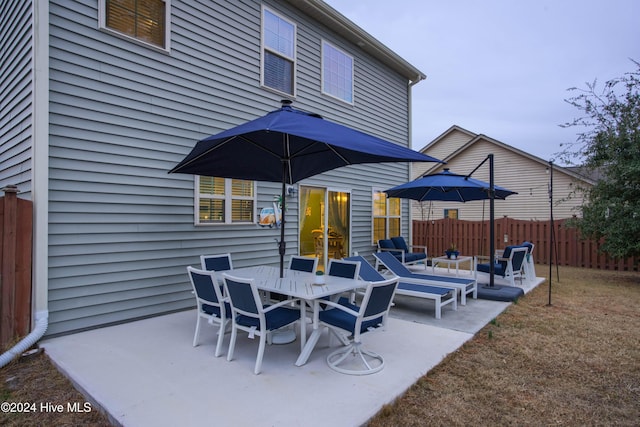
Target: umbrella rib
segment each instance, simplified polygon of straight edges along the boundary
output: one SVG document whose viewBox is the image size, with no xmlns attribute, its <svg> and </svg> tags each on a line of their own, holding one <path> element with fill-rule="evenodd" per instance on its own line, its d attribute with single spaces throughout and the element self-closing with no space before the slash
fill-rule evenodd
<svg viewBox="0 0 640 427">
<path fill-rule="evenodd" d="M 353 164 L 349 161 L 342 155 L 337 151 L 335 149 L 332 145 L 321 141 L 313 140 L 314 143 L 306 146 L 301 150 L 290 156 L 292 158 L 301 157 L 307 155 L 305 152 L 312 149 L 316 145 L 324 145 L 327 149 L 331 151 L 345 163 L 345 165 Z M 315 153 L 311 153 L 308 155 L 312 155 Z"/>
<path fill-rule="evenodd" d="M 337 156 L 342 159 L 345 164 L 348 165 L 352 163 L 347 160 L 347 159 L 334 149 L 334 147 L 329 144 L 326 144 L 325 142 L 325 146 L 326 146 Z"/>
<path fill-rule="evenodd" d="M 244 135 L 240 135 L 239 138 L 256 147 L 273 156 L 273 157 L 280 158 L 282 157 L 277 154 L 277 152 L 270 150 L 265 147 L 261 145 L 256 143 L 250 139 L 246 138 Z"/>
<path fill-rule="evenodd" d="M 285 152 L 282 154 L 285 154 L 285 157 L 282 161 L 286 162 L 286 165 L 288 172 L 289 177 L 288 182 L 293 183 L 291 164 L 290 143 L 290 138 L 289 134 L 285 134 L 284 137 L 285 137 L 284 142 L 285 146 L 283 147 Z M 284 180 L 287 177 L 283 177 Z M 281 196 L 284 197 L 284 194 Z"/>
<path fill-rule="evenodd" d="M 182 165 L 180 165 L 180 169 L 181 168 L 185 167 L 196 161 L 202 157 L 210 153 L 223 146 L 238 136 L 232 136 L 230 137 L 219 144 L 214 145 L 216 146 L 211 147 L 203 152 L 197 156 L 191 159 Z M 177 167 L 173 169 L 169 172 L 173 172 Z"/>
<path fill-rule="evenodd" d="M 277 153 L 262 146 L 245 137 L 244 135 L 236 135 L 230 137 L 216 145 L 208 149 L 196 157 L 192 159 L 183 166 L 185 166 L 214 151 L 222 147 L 237 138 L 242 140 L 252 145 L 277 158 L 281 158 Z"/>
</svg>

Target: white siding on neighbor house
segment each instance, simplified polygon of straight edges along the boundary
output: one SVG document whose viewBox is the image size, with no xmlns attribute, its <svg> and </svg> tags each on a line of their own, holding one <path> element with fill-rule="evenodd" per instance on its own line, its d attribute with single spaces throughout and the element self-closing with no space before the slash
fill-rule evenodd
<svg viewBox="0 0 640 427">
<path fill-rule="evenodd" d="M 172 32 L 171 51 L 168 55 L 98 30 L 96 1 L 67 2 L 60 0 L 51 3 L 50 91 L 51 100 L 49 284 L 50 335 L 184 309 L 194 305 L 184 266 L 198 264 L 200 254 L 231 252 L 235 266 L 279 262 L 276 243 L 280 230 L 260 228 L 254 225 L 194 226 L 194 176 L 166 173 L 191 150 L 197 140 L 257 117 L 279 107 L 281 95 L 259 87 L 261 1 L 172 2 Z M 408 136 L 407 81 L 300 13 L 274 2 L 264 4 L 297 23 L 297 97 L 293 106 L 322 114 L 326 118 L 407 145 Z M 371 186 L 393 186 L 408 180 L 408 164 L 347 167 L 306 180 L 305 184 L 350 188 L 353 192 L 353 250 L 370 250 Z M 320 38 L 328 40 L 355 57 L 355 106 L 347 105 L 320 93 Z M 288 256 L 297 252 L 297 201 L 288 198 L 286 238 Z M 270 205 L 275 195 L 280 193 L 280 184 L 260 182 L 257 207 Z"/>
<path fill-rule="evenodd" d="M 444 159 L 461 148 L 467 143 L 476 137 L 476 135 L 454 126 L 454 127 L 447 131 L 446 136 L 443 137 L 442 141 L 435 140 L 437 142 L 430 146 L 424 148 L 422 152 L 426 149 L 430 155 L 438 159 Z M 423 176 L 428 171 L 436 166 L 432 163 L 417 163 L 413 165 L 412 178 L 413 179 Z"/>
<path fill-rule="evenodd" d="M 17 185 L 21 197 L 30 197 L 32 186 L 31 182 L 32 154 L 31 148 L 33 131 L 32 93 L 33 71 L 33 13 L 31 1 L 15 0 L 13 1 L 3 1 L 0 5 L 0 61 L 0 92 L 1 96 L 0 123 L 0 188 L 10 185 Z"/>
<path fill-rule="evenodd" d="M 483 139 L 479 139 L 464 150 L 464 154 L 457 155 L 444 166 L 459 174 L 467 174 L 474 170 L 490 153 L 494 153 L 494 183 L 517 193 L 504 199 L 495 201 L 495 218 L 506 216 L 516 219 L 539 220 L 548 220 L 550 209 L 548 192 L 549 176 L 547 172 L 547 163 L 523 156 L 514 151 L 489 142 Z M 413 202 L 413 220 L 443 219 L 445 209 L 458 209 L 459 220 L 489 220 L 489 200 L 463 203 L 449 202 Z M 558 168 L 554 168 L 554 219 L 569 218 L 576 213 L 573 209 L 576 200 L 569 201 L 565 200 L 574 189 L 575 179 Z M 489 163 L 488 161 L 471 176 L 489 183 Z M 446 138 L 442 142 L 446 144 Z"/>
</svg>

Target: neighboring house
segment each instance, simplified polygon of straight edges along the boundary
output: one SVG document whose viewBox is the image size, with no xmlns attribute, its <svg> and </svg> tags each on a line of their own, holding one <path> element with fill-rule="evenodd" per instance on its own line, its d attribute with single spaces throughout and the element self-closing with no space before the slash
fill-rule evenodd
<svg viewBox="0 0 640 427">
<path fill-rule="evenodd" d="M 293 107 L 318 113 L 331 120 L 409 147 L 410 143 L 410 90 L 426 76 L 321 0 L 172 1 L 140 0 L 131 3 L 102 0 L 66 1 L 4 1 L 0 15 L 2 114 L 0 125 L 0 187 L 17 184 L 20 196 L 34 202 L 34 312 L 49 311 L 49 336 L 190 308 L 195 305 L 184 266 L 199 265 L 199 255 L 231 252 L 235 266 L 278 263 L 277 228 L 258 226 L 261 208 L 272 208 L 279 184 L 167 174 L 188 153 L 196 141 L 279 108 L 281 98 L 294 99 Z M 337 251 L 370 253 L 377 238 L 409 232 L 408 203 L 402 212 L 394 200 L 388 208 L 382 190 L 410 180 L 410 164 L 353 165 L 305 180 L 294 187 L 287 202 L 287 255 L 317 253 L 325 260 Z M 138 10 L 127 10 L 129 4 L 138 4 Z"/>
<path fill-rule="evenodd" d="M 423 148 L 421 152 L 446 161 L 447 165 L 433 164 L 414 164 L 412 175 L 414 179 L 423 175 L 440 171 L 444 168 L 449 168 L 452 172 L 460 174 L 470 174 L 490 153 L 494 153 L 494 180 L 495 184 L 519 193 L 495 202 L 495 218 L 506 216 L 514 219 L 535 220 L 548 220 L 550 216 L 549 191 L 550 176 L 549 171 L 549 162 L 484 135 L 474 133 L 454 125 Z M 475 201 L 466 203 L 424 202 L 412 202 L 412 218 L 418 220 L 440 219 L 447 217 L 468 220 L 480 220 L 489 218 L 489 201 Z M 553 163 L 553 214 L 555 219 L 568 218 L 578 214 L 575 208 L 582 204 L 582 197 L 569 197 L 577 184 L 585 186 L 594 185 L 592 181 L 570 169 L 561 167 Z M 471 176 L 486 182 L 490 181 L 488 161 Z"/>
</svg>

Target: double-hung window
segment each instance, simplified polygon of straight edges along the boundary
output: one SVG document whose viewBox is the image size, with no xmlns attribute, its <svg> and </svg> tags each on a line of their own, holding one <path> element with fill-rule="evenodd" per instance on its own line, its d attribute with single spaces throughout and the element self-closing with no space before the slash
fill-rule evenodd
<svg viewBox="0 0 640 427">
<path fill-rule="evenodd" d="M 295 96 L 295 67 L 296 57 L 295 53 L 296 41 L 296 25 L 267 8 L 263 8 L 262 31 L 262 85 L 288 95 Z"/>
<path fill-rule="evenodd" d="M 196 176 L 196 224 L 224 224 L 255 223 L 256 190 L 254 181 L 216 177 Z"/>
<path fill-rule="evenodd" d="M 99 0 L 100 14 L 100 28 L 117 33 L 119 35 L 129 38 L 167 50 L 169 49 L 169 43 L 171 7 L 170 0 Z"/>
<path fill-rule="evenodd" d="M 354 62 L 353 58 L 336 47 L 325 41 L 322 41 L 322 93 L 332 96 L 348 103 L 353 104 L 353 66 Z"/>
<path fill-rule="evenodd" d="M 401 214 L 401 208 L 400 199 L 396 198 L 387 198 L 386 193 L 379 190 L 373 190 L 373 243 L 377 244 L 378 240 L 385 239 L 396 236 L 400 236 Z"/>
</svg>

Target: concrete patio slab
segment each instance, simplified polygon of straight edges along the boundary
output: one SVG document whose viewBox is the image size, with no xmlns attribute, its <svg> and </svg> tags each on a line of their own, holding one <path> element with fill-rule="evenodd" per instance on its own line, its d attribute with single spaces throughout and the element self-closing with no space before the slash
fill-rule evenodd
<svg viewBox="0 0 640 427">
<path fill-rule="evenodd" d="M 229 337 L 225 337 L 225 355 L 219 358 L 213 357 L 216 327 L 204 326 L 199 347 L 192 347 L 196 311 L 191 310 L 45 340 L 41 344 L 55 364 L 81 389 L 91 402 L 104 409 L 115 423 L 127 426 L 225 425 L 258 426 L 361 426 L 385 404 L 391 402 L 507 307 L 510 303 L 469 299 L 466 306 L 459 306 L 458 311 L 443 310 L 442 320 L 435 319 L 430 302 L 421 299 L 399 296 L 395 301 L 386 331 L 364 335 L 365 347 L 384 355 L 386 366 L 380 373 L 359 377 L 336 373 L 327 366 L 325 358 L 336 347 L 329 347 L 327 333 L 322 337 L 307 364 L 301 367 L 293 366 L 301 347 L 298 341 L 285 345 L 266 346 L 261 375 L 252 374 L 259 342 L 247 338 L 246 334 L 239 335 L 233 362 L 225 360 Z M 528 289 L 544 281 L 540 279 Z"/>
<path fill-rule="evenodd" d="M 336 373 L 327 366 L 325 359 L 330 350 L 326 336 L 321 339 L 307 364 L 301 367 L 293 366 L 300 349 L 298 341 L 285 345 L 271 345 L 265 351 L 262 374 L 254 376 L 253 372 L 258 342 L 239 335 L 233 361 L 214 357 L 215 327 L 205 328 L 199 347 L 193 348 L 191 343 L 195 320 L 195 311 L 188 311 L 46 340 L 42 344 L 50 357 L 76 384 L 119 423 L 128 426 L 144 426 L 209 425 L 215 420 L 216 425 L 277 426 L 360 426 L 384 405 L 394 399 L 451 352 L 471 338 L 471 334 L 391 318 L 386 332 L 366 335 L 366 346 L 384 355 L 386 366 L 379 374 L 358 377 Z"/>
</svg>

